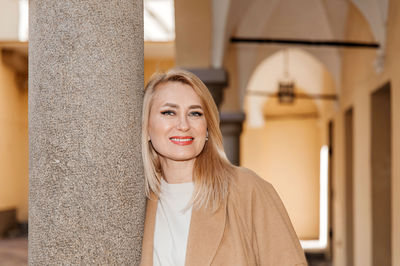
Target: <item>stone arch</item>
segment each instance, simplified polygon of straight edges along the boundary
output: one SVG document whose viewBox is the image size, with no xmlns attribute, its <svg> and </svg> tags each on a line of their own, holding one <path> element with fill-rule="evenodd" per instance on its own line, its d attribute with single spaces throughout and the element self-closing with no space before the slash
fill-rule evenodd
<svg viewBox="0 0 400 266">
<path fill-rule="evenodd" d="M 326 108 L 326 102 L 310 99 L 296 99 L 292 105 L 283 105 L 274 97 L 251 93 L 255 91 L 273 93 L 278 91 L 278 82 L 284 77 L 284 50 L 278 50 L 260 63 L 253 72 L 249 80 L 244 99 L 244 110 L 246 114 L 246 119 L 241 137 L 241 161 L 244 166 L 253 169 L 268 181 L 273 184 L 281 196 L 291 218 L 296 231 L 302 240 L 317 240 L 319 236 L 319 214 L 320 150 L 324 143 L 325 132 L 321 126 Z M 333 77 L 325 66 L 313 55 L 302 49 L 287 49 L 289 75 L 295 83 L 295 92 L 307 94 L 335 94 L 335 85 Z"/>
<path fill-rule="evenodd" d="M 247 122 L 253 126 L 262 126 L 264 117 L 259 117 L 265 104 L 269 97 L 252 96 L 252 92 L 257 91 L 261 91 L 267 93 L 277 92 L 278 88 L 278 82 L 283 78 L 284 66 L 284 50 L 279 50 L 262 61 L 255 69 L 250 77 L 243 96 L 244 104 L 244 108 L 247 114 Z M 287 49 L 288 61 L 288 73 L 295 83 L 297 90 L 301 89 L 305 94 L 335 94 L 337 87 L 332 76 L 325 66 L 314 56 L 302 49 Z M 318 112 L 324 112 L 324 108 L 328 104 L 319 100 L 315 102 Z M 297 99 L 297 102 L 305 102 Z"/>
</svg>

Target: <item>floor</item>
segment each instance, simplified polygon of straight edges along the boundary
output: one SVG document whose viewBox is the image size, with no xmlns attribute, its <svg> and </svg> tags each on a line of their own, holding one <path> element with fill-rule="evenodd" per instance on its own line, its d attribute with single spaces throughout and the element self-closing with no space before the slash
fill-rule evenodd
<svg viewBox="0 0 400 266">
<path fill-rule="evenodd" d="M 0 266 L 25 266 L 29 264 L 27 262 L 28 258 L 28 242 L 27 238 L 15 238 L 13 239 L 0 239 Z"/>
<path fill-rule="evenodd" d="M 28 254 L 28 238 L 14 238 L 12 239 L 0 239 L 0 266 L 27 266 Z M 319 256 L 307 254 L 307 258 L 310 266 L 331 266 L 330 262 L 325 260 L 323 256 Z"/>
<path fill-rule="evenodd" d="M 306 254 L 307 261 L 309 265 L 310 266 L 332 266 L 332 264 L 331 260 L 327 259 L 325 255 L 323 254 Z"/>
</svg>

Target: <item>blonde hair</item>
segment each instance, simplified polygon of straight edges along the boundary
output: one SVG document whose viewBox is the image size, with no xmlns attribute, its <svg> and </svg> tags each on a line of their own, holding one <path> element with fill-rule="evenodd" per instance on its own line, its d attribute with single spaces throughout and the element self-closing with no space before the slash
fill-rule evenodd
<svg viewBox="0 0 400 266">
<path fill-rule="evenodd" d="M 195 160 L 193 172 L 194 191 L 191 202 L 195 208 L 202 208 L 214 211 L 227 199 L 229 183 L 230 178 L 234 173 L 234 167 L 228 160 L 224 151 L 222 140 L 222 135 L 219 126 L 219 115 L 217 107 L 209 91 L 202 81 L 192 73 L 184 70 L 172 69 L 165 73 L 159 73 L 153 74 L 145 88 L 142 117 L 142 155 L 144 166 L 146 189 L 146 194 L 149 198 L 152 191 L 156 196 L 160 196 L 160 184 L 163 173 L 160 161 L 157 153 L 148 140 L 148 121 L 153 97 L 158 85 L 170 82 L 180 82 L 191 86 L 196 93 L 200 98 L 202 102 L 204 114 L 207 123 L 208 135 L 208 139 L 202 151 Z"/>
</svg>

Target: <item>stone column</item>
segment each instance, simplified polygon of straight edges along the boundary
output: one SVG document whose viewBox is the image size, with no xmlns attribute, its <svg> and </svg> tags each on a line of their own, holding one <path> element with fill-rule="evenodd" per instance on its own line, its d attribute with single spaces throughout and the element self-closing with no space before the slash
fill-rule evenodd
<svg viewBox="0 0 400 266">
<path fill-rule="evenodd" d="M 202 80 L 202 81 L 207 87 L 212 95 L 215 102 L 218 107 L 218 109 L 223 99 L 223 91 L 228 85 L 228 75 L 224 68 L 220 68 L 217 69 L 213 68 L 190 68 L 187 70 L 193 73 Z"/>
<path fill-rule="evenodd" d="M 105 1 L 85 0 L 65 1 L 43 0 L 30 0 L 29 86 L 29 164 L 30 185 L 29 198 L 30 202 L 29 219 L 29 265 L 139 265 L 145 207 L 143 171 L 140 150 L 140 137 L 143 78 L 143 4 L 141 0 L 111 0 Z"/>
<path fill-rule="evenodd" d="M 220 126 L 223 137 L 223 143 L 226 154 L 231 163 L 236 165 L 240 165 L 240 136 L 242 132 L 242 125 L 245 118 L 245 114 L 240 112 L 234 113 L 226 113 L 222 112 L 220 115 L 221 122 Z"/>
</svg>

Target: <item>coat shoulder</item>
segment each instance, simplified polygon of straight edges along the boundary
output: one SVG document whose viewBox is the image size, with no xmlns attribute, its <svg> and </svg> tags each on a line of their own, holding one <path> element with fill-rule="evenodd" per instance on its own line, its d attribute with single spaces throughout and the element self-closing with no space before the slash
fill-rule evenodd
<svg viewBox="0 0 400 266">
<path fill-rule="evenodd" d="M 241 229 L 252 237 L 249 241 L 253 244 L 256 255 L 260 265 L 306 265 L 304 254 L 285 208 L 278 194 L 271 184 L 249 169 L 237 167 L 235 176 L 232 181 L 230 200 L 231 213 L 240 214 L 233 217 L 241 222 Z M 281 256 L 281 254 L 286 254 L 286 256 Z"/>
<path fill-rule="evenodd" d="M 269 191 L 274 188 L 273 187 L 269 182 L 259 176 L 253 171 L 247 168 L 241 167 L 236 167 L 235 170 L 236 174 L 235 175 L 232 179 L 233 186 L 237 189 L 239 193 L 242 192 L 242 193 L 258 191 L 261 190 L 265 192 L 265 191 Z"/>
<path fill-rule="evenodd" d="M 244 210 L 247 212 L 251 211 L 255 206 L 253 205 L 259 205 L 263 206 L 270 205 L 267 203 L 271 203 L 275 206 L 274 201 L 279 200 L 280 197 L 276 198 L 276 192 L 272 185 L 267 181 L 259 176 L 253 171 L 249 169 L 242 167 L 235 167 L 235 176 L 231 179 L 230 188 L 230 192 L 229 201 L 235 203 L 233 204 L 237 206 L 235 208 Z"/>
</svg>

